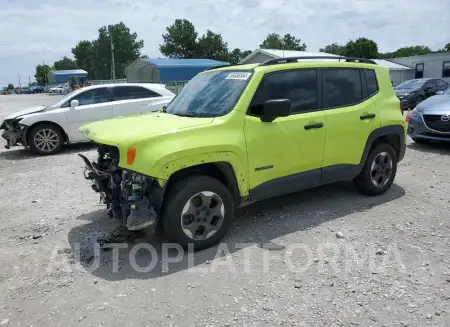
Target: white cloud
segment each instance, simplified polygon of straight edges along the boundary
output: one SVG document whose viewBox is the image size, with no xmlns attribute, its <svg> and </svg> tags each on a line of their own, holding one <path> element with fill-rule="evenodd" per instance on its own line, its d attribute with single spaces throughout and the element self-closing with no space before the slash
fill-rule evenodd
<svg viewBox="0 0 450 327">
<path fill-rule="evenodd" d="M 269 32 L 290 33 L 302 39 L 311 51 L 317 51 L 319 47 L 334 42 L 344 43 L 349 40 L 364 36 L 377 41 L 380 51 L 392 51 L 401 46 L 421 44 L 437 49 L 450 41 L 446 28 L 450 25 L 450 16 L 443 14 L 450 12 L 450 2 L 438 0 L 415 0 L 403 1 L 381 0 L 251 0 L 174 0 L 170 1 L 150 0 L 143 1 L 129 0 L 80 0 L 73 2 L 54 0 L 23 0 L 3 2 L 0 12 L 0 29 L 2 33 L 0 40 L 0 85 L 16 81 L 18 73 L 26 79 L 34 74 L 35 65 L 44 61 L 50 64 L 65 55 L 70 56 L 70 50 L 79 40 L 95 38 L 99 27 L 123 21 L 145 41 L 143 52 L 149 56 L 160 56 L 159 48 L 165 28 L 177 18 L 185 18 L 192 21 L 200 34 L 209 29 L 221 33 L 231 48 L 255 49 Z"/>
</svg>

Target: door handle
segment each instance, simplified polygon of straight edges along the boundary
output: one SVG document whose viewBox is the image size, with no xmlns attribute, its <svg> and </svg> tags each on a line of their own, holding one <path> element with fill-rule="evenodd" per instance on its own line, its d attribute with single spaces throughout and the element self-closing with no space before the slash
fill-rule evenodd
<svg viewBox="0 0 450 327">
<path fill-rule="evenodd" d="M 376 117 L 376 115 L 372 113 L 370 114 L 361 115 L 360 118 L 362 120 L 368 119 L 372 119 Z"/>
<path fill-rule="evenodd" d="M 316 124 L 305 125 L 304 128 L 305 130 L 316 129 L 321 128 L 325 125 L 322 123 L 314 123 Z"/>
</svg>

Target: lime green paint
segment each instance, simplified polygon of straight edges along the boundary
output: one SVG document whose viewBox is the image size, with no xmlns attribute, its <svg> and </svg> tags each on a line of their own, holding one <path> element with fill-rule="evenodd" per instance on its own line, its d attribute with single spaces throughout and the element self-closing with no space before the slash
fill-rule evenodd
<svg viewBox="0 0 450 327">
<path fill-rule="evenodd" d="M 267 66 L 247 65 L 219 68 L 223 70 L 255 70 L 244 92 L 233 110 L 225 116 L 213 118 L 201 118 L 181 117 L 164 113 L 155 113 L 119 118 L 88 124 L 81 127 L 80 131 L 95 142 L 119 147 L 120 155 L 120 167 L 153 177 L 163 186 L 172 175 L 181 169 L 207 163 L 225 162 L 230 164 L 234 171 L 241 196 L 247 196 L 251 189 L 267 181 L 297 173 L 339 164 L 358 164 L 361 159 L 368 135 L 378 127 L 392 125 L 401 125 L 405 128 L 399 102 L 391 86 L 388 69 L 370 64 L 340 62 L 336 61 L 307 61 L 303 62 Z M 342 67 L 375 69 L 378 79 L 379 91 L 376 95 L 360 104 L 353 106 L 299 114 L 292 114 L 288 117 L 279 118 L 270 123 L 264 123 L 258 118 L 246 114 L 254 94 L 265 74 L 283 70 L 322 67 Z M 131 147 L 136 148 L 136 158 L 132 165 L 127 164 L 127 150 Z M 319 129 L 305 130 L 303 125 L 324 122 L 324 128 Z M 377 114 L 374 120 L 361 121 L 360 116 L 368 113 Z M 269 169 L 255 170 L 255 168 L 274 166 Z"/>
<path fill-rule="evenodd" d="M 271 123 L 262 123 L 259 118 L 250 116 L 245 116 L 245 125 L 244 129 L 247 146 L 247 151 L 249 167 L 249 188 L 251 189 L 267 181 L 277 178 L 282 177 L 301 172 L 320 168 L 323 155 L 323 147 L 325 140 L 325 128 L 306 130 L 302 127 L 305 125 L 322 122 L 325 117 L 324 111 L 319 111 L 301 114 L 293 114 L 287 117 L 278 118 Z M 272 164 L 274 168 L 255 171 L 255 168 L 268 166 Z"/>
</svg>

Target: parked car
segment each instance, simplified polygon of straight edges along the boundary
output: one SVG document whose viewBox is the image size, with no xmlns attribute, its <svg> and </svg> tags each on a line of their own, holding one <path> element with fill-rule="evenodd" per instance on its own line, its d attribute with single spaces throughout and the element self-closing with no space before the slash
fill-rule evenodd
<svg viewBox="0 0 450 327">
<path fill-rule="evenodd" d="M 7 140 L 6 148 L 18 145 L 28 146 L 33 152 L 43 155 L 57 153 L 65 143 L 75 143 L 89 140 L 77 130 L 85 123 L 121 116 L 146 113 L 159 110 L 170 102 L 175 95 L 161 84 L 107 84 L 93 86 L 77 90 L 59 99 L 52 105 L 35 107 L 19 111 L 6 117 L 0 128 L 5 130 L 2 136 Z"/>
<path fill-rule="evenodd" d="M 422 102 L 411 112 L 410 118 L 408 124 L 407 131 L 409 135 L 415 142 L 424 143 L 434 140 L 439 141 L 450 142 L 450 88 L 444 92 L 440 91 L 437 95 L 433 96 Z"/>
<path fill-rule="evenodd" d="M 150 114 L 143 117 L 128 117 L 83 125 L 80 129 L 85 136 L 100 145 L 98 160 L 92 163 L 80 154 L 86 165 L 85 177 L 93 181 L 92 190 L 101 193 L 111 215 L 120 221 L 130 230 L 137 230 L 161 224 L 169 238 L 185 247 L 191 244 L 198 250 L 220 242 L 232 224 L 235 208 L 256 201 L 338 181 L 352 180 L 364 194 L 379 195 L 389 189 L 395 178 L 398 163 L 404 157 L 406 129 L 400 104 L 392 88 L 388 69 L 369 60 L 340 57 L 319 57 L 309 58 L 295 57 L 276 59 L 260 64 L 229 66 L 202 72 L 188 82 L 164 112 Z"/>
<path fill-rule="evenodd" d="M 64 89 L 63 86 L 53 86 L 55 87 L 50 87 L 49 89 L 49 93 L 57 93 L 62 94 Z"/>
<path fill-rule="evenodd" d="M 441 79 L 425 78 L 415 79 L 406 81 L 400 84 L 394 88 L 397 96 L 401 102 L 404 109 L 413 109 L 417 104 L 430 97 L 434 95 L 439 91 L 445 91 L 450 86 L 447 82 Z"/>
</svg>

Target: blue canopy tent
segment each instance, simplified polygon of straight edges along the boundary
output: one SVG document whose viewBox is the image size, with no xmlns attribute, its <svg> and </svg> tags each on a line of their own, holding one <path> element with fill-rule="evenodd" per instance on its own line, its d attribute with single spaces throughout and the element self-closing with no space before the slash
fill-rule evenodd
<svg viewBox="0 0 450 327">
<path fill-rule="evenodd" d="M 160 83 L 183 82 L 190 80 L 199 73 L 209 68 L 219 66 L 228 65 L 230 63 L 207 59 L 138 59 L 125 69 L 128 82 L 143 83 Z"/>
<path fill-rule="evenodd" d="M 50 71 L 47 76 L 49 84 L 64 83 L 68 82 L 70 77 L 87 78 L 88 74 L 85 70 L 77 69 L 73 69 L 75 70 L 60 70 Z"/>
</svg>

